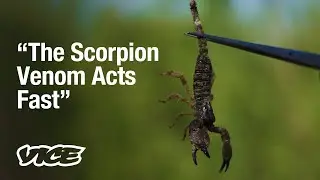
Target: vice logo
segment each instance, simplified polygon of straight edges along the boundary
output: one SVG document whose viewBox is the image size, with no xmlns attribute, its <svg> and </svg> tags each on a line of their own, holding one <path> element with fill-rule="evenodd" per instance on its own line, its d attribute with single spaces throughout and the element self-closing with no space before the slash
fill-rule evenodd
<svg viewBox="0 0 320 180">
<path fill-rule="evenodd" d="M 26 144 L 17 149 L 16 154 L 19 161 L 19 165 L 22 166 L 27 166 L 31 164 L 38 167 L 45 166 L 52 167 L 56 166 L 67 167 L 76 165 L 80 163 L 82 159 L 81 155 L 84 151 L 86 147 L 82 147 L 73 145 L 63 145 L 61 144 L 55 145 L 51 147 L 46 145 L 32 146 Z"/>
</svg>

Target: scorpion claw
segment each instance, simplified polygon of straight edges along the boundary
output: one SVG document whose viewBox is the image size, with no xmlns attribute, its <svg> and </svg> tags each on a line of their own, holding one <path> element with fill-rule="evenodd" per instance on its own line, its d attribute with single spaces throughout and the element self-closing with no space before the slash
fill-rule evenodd
<svg viewBox="0 0 320 180">
<path fill-rule="evenodd" d="M 207 149 L 208 148 L 202 148 L 201 150 L 209 159 L 210 157 L 210 155 Z"/>
<path fill-rule="evenodd" d="M 195 165 L 199 165 L 197 163 L 197 158 L 196 154 L 198 149 L 193 149 L 192 151 L 192 155 L 193 161 Z"/>
<path fill-rule="evenodd" d="M 231 145 L 229 141 L 225 141 L 223 145 L 222 151 L 223 161 L 223 162 L 219 171 L 220 173 L 224 170 L 222 169 L 226 169 L 224 171 L 226 172 L 228 170 L 230 162 L 232 155 L 232 149 Z"/>
<path fill-rule="evenodd" d="M 225 172 L 228 170 L 230 161 L 228 160 L 226 160 L 224 159 L 219 171 L 221 173 L 225 167 Z"/>
</svg>

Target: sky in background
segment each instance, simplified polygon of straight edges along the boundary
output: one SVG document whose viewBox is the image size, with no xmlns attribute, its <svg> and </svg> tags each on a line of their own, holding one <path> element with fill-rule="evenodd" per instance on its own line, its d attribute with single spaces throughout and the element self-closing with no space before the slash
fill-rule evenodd
<svg viewBox="0 0 320 180">
<path fill-rule="evenodd" d="M 166 3 L 171 3 L 173 7 L 169 9 L 172 15 L 180 16 L 181 14 L 185 14 L 185 9 L 188 5 L 185 0 L 82 0 L 82 7 L 79 7 L 83 10 L 90 11 L 94 14 L 94 13 L 106 7 L 111 7 L 115 8 L 125 15 L 133 15 L 148 11 L 151 9 L 158 7 Z M 283 15 L 288 17 L 292 16 L 297 13 L 302 13 L 306 11 L 310 5 L 320 5 L 319 0 L 229 0 L 231 8 L 240 16 L 246 18 L 250 18 L 255 16 L 260 13 L 269 9 L 270 8 L 275 8 L 283 10 Z M 54 5 L 57 6 L 64 0 L 52 0 Z M 204 0 L 197 2 L 201 5 Z"/>
<path fill-rule="evenodd" d="M 108 8 L 116 10 L 122 15 L 127 18 L 134 16 L 137 16 L 148 13 L 149 17 L 160 16 L 158 15 L 165 16 L 176 17 L 176 18 L 189 16 L 189 11 L 185 10 L 189 8 L 186 0 L 83 0 L 80 6 L 75 8 L 79 15 L 79 21 L 83 24 L 90 24 L 92 19 L 100 12 Z M 274 11 L 274 14 L 280 24 L 289 28 L 297 21 L 303 19 L 311 6 L 320 6 L 320 0 L 229 0 L 229 7 L 230 9 L 240 21 L 259 21 L 259 16 L 260 18 L 267 12 Z M 199 9 L 201 10 L 207 0 L 198 0 Z M 64 0 L 52 0 L 54 6 L 58 7 Z M 170 3 L 171 8 L 167 8 Z"/>
</svg>

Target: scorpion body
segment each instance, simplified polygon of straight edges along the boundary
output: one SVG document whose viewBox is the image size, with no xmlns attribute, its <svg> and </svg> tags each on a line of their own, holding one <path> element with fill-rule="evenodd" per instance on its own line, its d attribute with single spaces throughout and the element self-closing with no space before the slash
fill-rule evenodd
<svg viewBox="0 0 320 180">
<path fill-rule="evenodd" d="M 193 109 L 193 113 L 182 113 L 177 116 L 180 117 L 183 115 L 193 115 L 194 119 L 190 123 L 185 129 L 183 140 L 189 132 L 189 138 L 192 145 L 192 157 L 193 161 L 197 166 L 197 158 L 196 154 L 199 149 L 210 159 L 210 155 L 208 149 L 210 142 L 209 132 L 217 133 L 221 135 L 221 139 L 223 144 L 222 149 L 222 153 L 223 161 L 220 169 L 220 173 L 224 168 L 227 172 L 232 155 L 232 151 L 229 134 L 226 129 L 214 125 L 216 120 L 211 103 L 213 96 L 211 92 L 215 77 L 215 75 L 208 53 L 207 41 L 202 38 L 198 38 L 198 55 L 196 61 L 195 69 L 193 77 L 193 95 L 190 91 L 186 80 L 182 74 L 172 71 L 165 72 L 161 75 L 173 76 L 171 77 L 179 78 L 186 89 L 187 94 L 189 95 L 189 99 L 185 98 L 178 94 L 172 94 L 168 96 L 166 100 L 162 100 L 163 103 L 173 99 L 177 99 L 188 104 Z M 202 34 L 204 33 L 199 16 L 195 0 L 190 0 L 190 8 L 195 26 L 196 31 Z"/>
</svg>

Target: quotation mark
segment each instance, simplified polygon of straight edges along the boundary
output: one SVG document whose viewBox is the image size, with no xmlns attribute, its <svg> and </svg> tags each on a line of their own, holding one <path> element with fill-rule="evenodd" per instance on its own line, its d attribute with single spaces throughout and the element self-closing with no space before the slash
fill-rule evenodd
<svg viewBox="0 0 320 180">
<path fill-rule="evenodd" d="M 19 43 L 18 46 L 18 52 L 27 52 L 27 47 L 28 43 Z"/>
<path fill-rule="evenodd" d="M 70 90 L 60 90 L 61 97 L 60 95 L 61 100 L 63 98 L 64 98 L 68 99 L 70 96 Z"/>
</svg>

